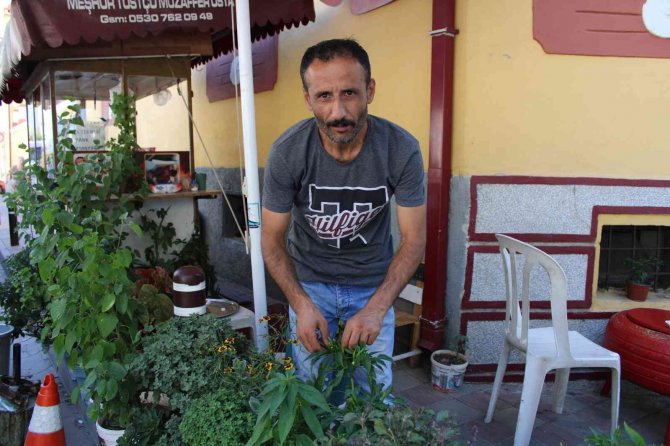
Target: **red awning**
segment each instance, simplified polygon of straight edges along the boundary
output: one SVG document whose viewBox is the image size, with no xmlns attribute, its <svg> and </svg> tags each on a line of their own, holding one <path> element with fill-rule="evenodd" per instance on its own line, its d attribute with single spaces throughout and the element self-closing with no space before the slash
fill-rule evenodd
<svg viewBox="0 0 670 446">
<path fill-rule="evenodd" d="M 7 26 L 0 51 L 0 74 L 3 86 L 2 99 L 6 102 L 22 99 L 15 89 L 30 73 L 30 66 L 34 67 L 35 62 L 52 58 L 74 57 L 75 51 L 88 57 L 123 57 L 129 54 L 110 49 L 110 42 L 121 43 L 164 36 L 195 35 L 208 36 L 212 46 L 211 52 L 192 54 L 194 66 L 214 56 L 227 52 L 232 48 L 231 25 L 231 0 L 12 0 L 10 21 Z M 250 0 L 251 38 L 256 40 L 294 26 L 315 20 L 313 0 Z M 144 56 L 151 49 L 144 47 Z M 165 55 L 161 52 L 153 55 Z"/>
</svg>

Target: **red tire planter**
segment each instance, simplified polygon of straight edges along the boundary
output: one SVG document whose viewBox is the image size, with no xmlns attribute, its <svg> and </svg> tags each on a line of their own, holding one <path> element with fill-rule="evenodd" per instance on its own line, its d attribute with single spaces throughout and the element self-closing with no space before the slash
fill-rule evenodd
<svg viewBox="0 0 670 446">
<path fill-rule="evenodd" d="M 616 314 L 610 319 L 605 334 L 604 347 L 620 354 L 622 377 L 643 387 L 670 396 L 670 328 L 665 324 L 665 320 L 670 320 L 670 311 L 655 309 L 644 309 L 640 308 L 621 312 Z M 666 430 L 664 445 L 670 445 L 670 421 Z"/>
<path fill-rule="evenodd" d="M 670 335 L 638 324 L 644 323 L 644 316 L 650 312 L 643 309 L 634 309 L 615 314 L 609 321 L 605 335 L 604 346 L 609 349 L 620 354 L 621 358 L 622 377 L 651 390 L 670 395 Z M 667 313 L 664 317 L 670 320 L 670 311 L 651 310 L 655 312 Z"/>
</svg>

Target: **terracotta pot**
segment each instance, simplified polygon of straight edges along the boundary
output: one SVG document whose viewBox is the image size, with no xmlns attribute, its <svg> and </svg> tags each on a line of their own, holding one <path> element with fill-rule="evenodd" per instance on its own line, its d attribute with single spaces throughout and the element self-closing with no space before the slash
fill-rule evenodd
<svg viewBox="0 0 670 446">
<path fill-rule="evenodd" d="M 631 282 L 628 282 L 627 287 L 627 297 L 632 300 L 641 302 L 646 300 L 650 289 L 649 285 L 640 284 Z"/>
</svg>

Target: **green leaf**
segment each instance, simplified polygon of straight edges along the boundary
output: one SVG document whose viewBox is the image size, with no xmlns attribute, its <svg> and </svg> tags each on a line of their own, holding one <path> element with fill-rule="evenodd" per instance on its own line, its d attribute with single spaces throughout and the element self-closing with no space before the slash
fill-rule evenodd
<svg viewBox="0 0 670 446">
<path fill-rule="evenodd" d="M 304 405 L 300 405 L 300 408 L 302 416 L 310 430 L 316 438 L 320 438 L 324 436 L 322 428 L 317 418 L 312 410 L 308 406 Z"/>
<path fill-rule="evenodd" d="M 68 353 L 72 351 L 72 348 L 74 344 L 77 340 L 77 334 L 74 330 L 70 330 L 67 334 L 65 339 L 64 346 L 65 352 Z"/>
<path fill-rule="evenodd" d="M 118 323 L 118 318 L 113 314 L 104 313 L 104 314 L 99 315 L 96 321 L 99 331 L 103 338 L 107 338 L 111 332 L 115 329 Z"/>
<path fill-rule="evenodd" d="M 39 263 L 39 273 L 40 277 L 44 282 L 49 283 L 54 272 L 55 260 L 52 258 L 48 258 Z"/>
<path fill-rule="evenodd" d="M 125 367 L 121 364 L 115 361 L 113 361 L 109 363 L 109 372 L 111 376 L 118 380 L 119 380 L 123 379 L 126 375 L 127 372 Z"/>
<path fill-rule="evenodd" d="M 68 229 L 74 233 L 76 234 L 80 234 L 83 233 L 83 227 L 77 224 L 72 223 L 68 225 Z"/>
<path fill-rule="evenodd" d="M 103 297 L 100 303 L 101 309 L 102 312 L 106 312 L 110 310 L 114 305 L 116 301 L 116 297 L 114 294 L 110 293 L 106 293 Z"/>
<path fill-rule="evenodd" d="M 128 308 L 128 298 L 129 297 L 124 294 L 119 294 L 121 295 L 116 296 L 116 304 L 117 312 L 120 314 L 124 314 L 127 312 Z"/>
<path fill-rule="evenodd" d="M 278 433 L 280 444 L 284 444 L 288 435 L 293 427 L 296 411 L 295 405 L 289 407 L 289 404 L 283 404 L 279 411 L 278 429 Z"/>
<path fill-rule="evenodd" d="M 314 444 L 313 440 L 306 435 L 304 434 L 299 434 L 296 438 L 296 446 L 311 446 Z"/>
<path fill-rule="evenodd" d="M 94 371 L 92 371 L 87 374 L 83 387 L 87 389 L 91 388 L 92 385 L 96 382 L 97 378 L 97 373 Z"/>
<path fill-rule="evenodd" d="M 114 379 L 110 379 L 107 383 L 106 392 L 106 398 L 107 400 L 111 400 L 117 395 L 118 391 L 118 381 Z"/>
<path fill-rule="evenodd" d="M 382 435 L 387 435 L 389 434 L 388 430 L 384 424 L 383 420 L 379 419 L 375 419 L 374 422 L 374 429 L 377 434 Z"/>
<path fill-rule="evenodd" d="M 629 425 L 626 423 L 624 423 L 624 429 L 631 440 L 636 446 L 646 446 L 646 442 L 642 436 Z"/>
<path fill-rule="evenodd" d="M 300 383 L 301 384 L 298 390 L 298 393 L 300 397 L 313 406 L 315 406 L 327 412 L 331 411 L 330 410 L 328 404 L 323 395 L 315 388 L 311 386 L 306 384 Z"/>
<path fill-rule="evenodd" d="M 54 223 L 55 217 L 55 212 L 53 208 L 48 208 L 50 209 L 45 209 L 42 213 L 42 221 L 46 226 L 50 226 Z"/>
<path fill-rule="evenodd" d="M 72 404 L 76 406 L 78 404 L 80 395 L 81 394 L 81 390 L 80 386 L 76 386 L 73 390 L 71 394 L 71 400 Z"/>
<path fill-rule="evenodd" d="M 137 223 L 131 222 L 130 221 L 129 226 L 130 228 L 133 232 L 138 238 L 142 237 L 143 232 L 141 228 Z"/>
</svg>

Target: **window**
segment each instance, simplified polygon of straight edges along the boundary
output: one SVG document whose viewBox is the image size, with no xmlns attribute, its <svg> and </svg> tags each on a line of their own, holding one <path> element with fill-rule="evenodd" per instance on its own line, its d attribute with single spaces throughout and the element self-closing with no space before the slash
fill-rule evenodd
<svg viewBox="0 0 670 446">
<path fill-rule="evenodd" d="M 600 258 L 598 282 L 598 288 L 624 287 L 629 274 L 629 268 L 625 259 L 632 258 L 637 259 L 647 257 L 657 258 L 656 267 L 649 270 L 649 283 L 656 289 L 670 288 L 670 226 L 628 226 L 603 226 L 600 247 Z"/>
<path fill-rule="evenodd" d="M 223 207 L 223 236 L 230 238 L 241 238 L 242 236 L 235 222 L 236 218 L 243 231 L 247 230 L 244 209 L 244 201 L 242 195 L 234 195 L 229 193 L 227 196 L 233 211 L 233 214 L 224 200 Z"/>
</svg>

